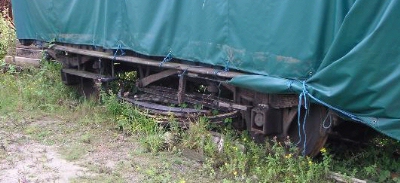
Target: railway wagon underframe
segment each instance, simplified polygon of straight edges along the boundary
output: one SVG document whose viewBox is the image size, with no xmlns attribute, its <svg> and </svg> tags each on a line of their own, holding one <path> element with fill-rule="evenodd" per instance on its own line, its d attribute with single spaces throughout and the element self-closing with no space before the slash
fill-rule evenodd
<svg viewBox="0 0 400 183">
<path fill-rule="evenodd" d="M 341 122 L 343 118 L 371 128 L 392 138 L 400 140 L 399 82 L 400 78 L 400 39 L 399 33 L 400 0 L 378 1 L 355 0 L 329 1 L 310 0 L 306 3 L 299 1 L 256 0 L 252 1 L 151 1 L 142 0 L 128 1 L 117 1 L 105 0 L 99 1 L 37 0 L 33 1 L 12 0 L 13 16 L 18 39 L 25 45 L 36 41 L 56 44 L 49 49 L 49 54 L 65 65 L 61 73 L 66 84 L 80 84 L 88 93 L 93 82 L 107 83 L 115 79 L 121 71 L 135 71 L 139 77 L 136 83 L 137 92 L 128 91 L 123 87 L 119 93 L 120 98 L 137 106 L 145 108 L 154 117 L 169 115 L 172 111 L 179 118 L 192 120 L 199 116 L 206 116 L 212 123 L 223 123 L 232 119 L 238 127 L 246 127 L 256 140 L 269 136 L 283 138 L 290 136 L 295 144 L 307 154 L 314 155 L 323 144 L 333 127 L 345 126 L 352 133 L 362 132 L 361 127 L 351 128 L 351 123 Z M 174 59 L 170 60 L 172 51 Z"/>
<path fill-rule="evenodd" d="M 267 137 L 276 137 L 281 140 L 285 140 L 290 137 L 291 142 L 297 145 L 305 155 L 316 156 L 325 143 L 332 127 L 340 122 L 336 114 L 321 105 L 316 104 L 299 104 L 299 97 L 295 94 L 266 94 L 230 85 L 226 81 L 243 73 L 235 71 L 227 71 L 207 65 L 179 60 L 166 61 L 162 58 L 145 56 L 126 50 L 109 50 L 91 46 L 64 44 L 54 44 L 46 51 L 49 55 L 63 64 L 62 75 L 63 82 L 68 85 L 82 85 L 82 94 L 88 94 L 94 89 L 88 86 L 98 83 L 107 83 L 118 78 L 116 73 L 134 71 L 138 74 L 135 82 L 136 92 L 132 93 L 121 88 L 118 94 L 119 98 L 147 111 L 147 115 L 154 117 L 161 123 L 167 123 L 171 114 L 179 121 L 181 126 L 186 127 L 188 122 L 203 116 L 207 118 L 210 123 L 221 124 L 228 121 L 232 122 L 236 128 L 247 129 L 256 142 L 264 142 Z M 117 52 L 122 52 L 125 54 L 118 56 Z M 308 105 L 308 110 L 303 106 Z"/>
</svg>

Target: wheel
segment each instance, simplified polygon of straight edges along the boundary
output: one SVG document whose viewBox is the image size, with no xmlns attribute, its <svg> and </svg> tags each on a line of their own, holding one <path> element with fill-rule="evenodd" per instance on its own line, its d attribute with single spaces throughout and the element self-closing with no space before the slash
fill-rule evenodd
<svg viewBox="0 0 400 183">
<path fill-rule="evenodd" d="M 298 113 L 292 120 L 287 133 L 292 143 L 296 144 L 303 155 L 311 156 L 312 157 L 317 155 L 325 144 L 328 137 L 328 133 L 331 129 L 333 121 L 327 108 L 320 105 L 314 104 L 309 105 L 308 113 L 304 108 L 301 109 L 300 116 L 300 121 L 298 121 Z M 304 124 L 304 119 L 305 115 L 307 117 Z"/>
</svg>

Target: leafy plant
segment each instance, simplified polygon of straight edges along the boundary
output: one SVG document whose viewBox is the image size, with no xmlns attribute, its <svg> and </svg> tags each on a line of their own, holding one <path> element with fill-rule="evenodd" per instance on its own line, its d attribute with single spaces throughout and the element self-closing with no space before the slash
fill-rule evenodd
<svg viewBox="0 0 400 183">
<path fill-rule="evenodd" d="M 4 10 L 5 11 L 1 12 L 0 23 L 0 57 L 3 58 L 6 54 L 11 52 L 11 51 L 15 50 L 15 45 L 16 35 L 15 31 L 11 22 L 11 20 L 8 16 L 8 9 L 4 9 Z"/>
<path fill-rule="evenodd" d="M 400 175 L 400 161 L 399 157 L 400 143 L 397 141 L 389 138 L 382 135 L 378 135 L 374 138 L 373 138 L 366 142 L 367 146 L 365 145 L 357 145 L 357 146 L 346 144 L 335 144 L 336 152 L 333 152 L 333 171 L 339 172 L 363 179 L 367 179 L 372 181 L 383 182 L 395 182 L 398 180 L 396 175 Z"/>
</svg>

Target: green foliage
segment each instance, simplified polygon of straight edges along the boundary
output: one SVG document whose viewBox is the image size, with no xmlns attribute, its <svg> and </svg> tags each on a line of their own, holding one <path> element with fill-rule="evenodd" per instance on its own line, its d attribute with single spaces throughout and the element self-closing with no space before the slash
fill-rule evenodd
<svg viewBox="0 0 400 183">
<path fill-rule="evenodd" d="M 335 148 L 337 152 L 333 152 L 333 171 L 339 172 L 363 179 L 379 182 L 397 182 L 400 180 L 398 178 L 400 174 L 400 144 L 398 141 L 379 135 L 378 136 L 366 142 L 367 146 L 361 148 L 361 145 L 355 146 L 353 144 L 349 147 L 351 145 L 343 144 L 336 144 Z"/>
<path fill-rule="evenodd" d="M 242 182 L 326 182 L 331 159 L 326 151 L 322 153 L 323 155 L 323 160 L 319 161 L 314 160 L 308 157 L 298 156 L 298 151 L 289 141 L 282 143 L 274 139 L 264 145 L 257 144 L 248 140 L 249 138 L 245 135 L 234 141 L 231 135 L 227 135 L 226 138 L 223 150 L 223 164 L 220 168 L 223 173 L 223 179 L 228 180 Z"/>
<path fill-rule="evenodd" d="M 209 124 L 206 118 L 201 118 L 190 124 L 189 129 L 184 131 L 179 129 L 177 123 L 171 115 L 171 124 L 168 129 L 163 128 L 153 120 L 143 116 L 143 112 L 123 102 L 119 103 L 115 103 L 115 95 L 107 95 L 103 100 L 112 115 L 113 114 L 120 128 L 127 132 L 138 135 L 141 143 L 147 150 L 154 153 L 166 149 L 165 135 L 166 130 L 171 130 L 166 134 L 176 136 L 180 139 L 178 147 L 192 149 L 205 155 L 206 162 L 202 171 L 218 179 L 222 179 L 226 181 L 243 182 L 313 182 L 328 181 L 327 177 L 331 163 L 331 158 L 324 148 L 323 153 L 323 158 L 319 162 L 308 157 L 298 156 L 297 148 L 294 148 L 290 142 L 280 142 L 273 140 L 269 143 L 262 145 L 254 143 L 246 134 L 239 135 L 233 130 L 229 128 L 224 130 L 222 137 L 217 137 L 210 133 L 210 129 Z M 230 124 L 232 119 L 225 119 L 225 123 Z M 169 146 L 166 150 L 172 150 L 174 146 Z"/>
<path fill-rule="evenodd" d="M 107 109 L 109 114 L 113 115 L 117 125 L 124 133 L 137 135 L 139 138 L 141 143 L 147 150 L 156 153 L 164 148 L 164 141 L 163 134 L 165 130 L 157 125 L 156 121 L 150 118 L 146 117 L 145 112 L 139 110 L 132 106 L 131 104 L 119 101 L 116 95 L 111 92 L 108 94 L 102 91 L 101 96 L 102 100 Z"/>
<path fill-rule="evenodd" d="M 16 35 L 15 30 L 11 27 L 13 27 L 9 17 L 8 16 L 8 11 L 10 10 L 5 9 L 2 13 L 1 11 L 0 24 L 0 58 L 2 58 L 8 53 L 12 50 L 15 50 L 15 45 Z"/>
<path fill-rule="evenodd" d="M 135 71 L 132 71 L 128 72 L 123 72 L 118 74 L 119 82 L 119 88 L 123 88 L 124 90 L 124 92 L 128 92 L 135 93 L 136 91 L 136 87 L 135 83 L 137 79 L 137 72 Z"/>
<path fill-rule="evenodd" d="M 12 111 L 28 111 L 38 110 L 51 111 L 62 110 L 66 107 L 70 107 L 72 100 L 76 95 L 73 91 L 62 84 L 59 70 L 61 66 L 57 63 L 53 62 L 43 62 L 40 69 L 32 69 L 19 73 L 16 71 L 15 66 L 9 65 L 7 63 L 8 71 L 4 73 L 0 72 L 0 113 L 6 113 Z M 1 65 L 5 66 L 4 61 Z"/>
<path fill-rule="evenodd" d="M 201 118 L 195 123 L 191 123 L 189 129 L 182 134 L 182 146 L 191 149 L 200 149 L 204 146 L 204 141 L 211 138 L 211 136 L 208 131 L 207 120 L 206 118 Z"/>
</svg>

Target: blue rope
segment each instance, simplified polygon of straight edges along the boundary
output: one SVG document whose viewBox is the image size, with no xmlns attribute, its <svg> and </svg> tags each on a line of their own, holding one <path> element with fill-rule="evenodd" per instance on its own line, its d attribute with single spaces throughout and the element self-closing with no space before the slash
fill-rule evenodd
<svg viewBox="0 0 400 183">
<path fill-rule="evenodd" d="M 355 121 L 363 123 L 361 122 L 363 121 L 356 116 L 350 113 L 335 107 L 323 101 L 318 99 L 310 94 L 306 89 L 306 85 L 305 81 L 290 80 L 290 81 L 288 84 L 288 90 L 289 90 L 293 91 L 292 86 L 293 83 L 297 81 L 297 82 L 301 82 L 303 86 L 302 92 L 300 94 L 299 98 L 299 102 L 301 102 L 300 97 L 304 98 L 306 100 L 307 97 L 309 97 L 313 100 L 320 104 L 329 108 L 329 109 L 333 109 L 334 111 L 338 112 L 343 115 L 350 118 L 351 119 Z"/>
<path fill-rule="evenodd" d="M 308 109 L 308 104 L 307 97 L 309 93 L 308 92 L 306 88 L 306 83 L 304 80 L 302 83 L 303 88 L 302 91 L 299 96 L 298 113 L 298 130 L 299 140 L 296 145 L 296 146 L 299 145 L 302 139 L 301 130 L 301 126 L 304 135 L 303 148 L 302 154 L 305 155 L 306 149 L 307 136 L 306 129 L 306 121 L 309 110 Z M 304 107 L 306 110 L 306 112 L 303 119 L 303 124 L 302 127 L 300 121 L 301 115 L 301 109 L 303 102 L 304 99 Z"/>
<path fill-rule="evenodd" d="M 288 91 L 294 92 L 294 89 L 293 91 L 292 86 L 295 81 L 296 80 L 289 80 L 288 85 L 287 83 Z"/>
<path fill-rule="evenodd" d="M 355 121 L 361 122 L 363 121 L 356 116 L 350 113 L 335 107 L 323 101 L 318 99 L 310 94 L 307 90 L 306 85 L 306 81 L 301 81 L 302 83 L 302 91 L 299 95 L 298 114 L 298 130 L 299 140 L 296 145 L 297 146 L 299 145 L 302 140 L 301 130 L 302 130 L 304 135 L 303 148 L 302 154 L 305 155 L 306 149 L 307 134 L 306 131 L 306 121 L 309 111 L 307 98 L 309 97 L 313 100 L 320 104 L 329 108 Z M 332 121 L 331 117 L 328 112 L 327 116 L 323 122 L 323 128 L 327 129 L 331 127 L 332 123 Z M 303 99 L 304 101 L 304 107 L 306 111 L 306 112 L 303 119 L 302 129 L 300 129 L 301 123 L 300 124 L 301 116 L 301 107 L 303 103 Z M 293 79 L 288 85 L 288 86 L 290 90 L 294 81 Z M 329 124 L 330 125 L 326 126 L 325 122 L 329 116 Z"/>
<path fill-rule="evenodd" d="M 213 73 L 215 74 L 213 75 L 216 75 L 221 72 L 224 71 L 224 72 L 228 72 L 229 70 L 230 63 L 229 60 L 226 59 L 224 60 L 225 64 L 224 69 L 222 70 L 215 69 Z"/>
<path fill-rule="evenodd" d="M 214 71 L 214 75 L 216 75 L 220 72 L 222 71 L 220 70 L 215 69 Z"/>
<path fill-rule="evenodd" d="M 308 93 L 307 95 L 312 99 L 317 102 L 323 105 L 340 113 L 345 116 L 346 116 L 355 121 L 361 122 L 362 124 L 362 120 L 360 119 L 356 116 L 343 110 L 337 108 L 324 102 L 323 101 L 316 98 L 310 94 Z"/>
<path fill-rule="evenodd" d="M 322 123 L 324 129 L 329 129 L 331 127 L 332 123 L 332 118 L 330 114 L 329 115 L 329 111 L 323 122 Z M 329 116 L 329 124 L 327 127 L 325 123 L 328 118 Z"/>
<path fill-rule="evenodd" d="M 173 56 L 172 58 L 172 53 L 171 50 L 159 65 L 159 67 L 162 67 L 163 64 L 170 61 L 171 59 L 172 61 Z"/>
<path fill-rule="evenodd" d="M 226 58 L 225 63 L 224 71 L 227 72 L 229 71 L 229 67 L 230 63 L 228 59 L 227 60 Z"/>
<path fill-rule="evenodd" d="M 178 77 L 183 77 L 186 73 L 189 68 L 190 67 L 187 68 L 184 70 L 183 71 L 181 74 L 178 74 Z"/>
<path fill-rule="evenodd" d="M 117 50 L 115 51 L 113 56 L 113 60 L 116 60 L 116 57 L 118 56 L 122 56 L 126 54 L 125 53 L 123 49 L 122 48 L 121 44 L 119 44 Z M 119 53 L 121 54 L 117 55 L 118 53 L 119 50 L 121 52 Z"/>
</svg>

